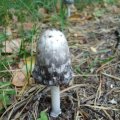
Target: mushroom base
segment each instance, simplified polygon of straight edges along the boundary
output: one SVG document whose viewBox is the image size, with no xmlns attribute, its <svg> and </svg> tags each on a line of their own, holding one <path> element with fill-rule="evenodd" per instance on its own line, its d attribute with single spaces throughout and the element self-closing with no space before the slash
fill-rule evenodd
<svg viewBox="0 0 120 120">
<path fill-rule="evenodd" d="M 61 113 L 61 108 L 60 110 L 55 112 L 53 111 L 51 111 L 50 116 L 54 117 L 58 117 Z"/>
</svg>

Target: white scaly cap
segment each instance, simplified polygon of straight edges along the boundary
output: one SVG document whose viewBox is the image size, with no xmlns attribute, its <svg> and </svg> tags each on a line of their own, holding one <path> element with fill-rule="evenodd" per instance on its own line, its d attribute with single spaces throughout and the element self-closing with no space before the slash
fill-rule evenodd
<svg viewBox="0 0 120 120">
<path fill-rule="evenodd" d="M 71 65 L 70 54 L 68 44 L 66 39 L 64 35 L 61 31 L 54 29 L 48 29 L 50 30 L 46 30 L 42 35 L 40 39 L 37 43 L 37 51 L 36 64 L 33 72 L 33 76 L 37 82 L 42 83 L 40 84 L 51 85 L 57 85 L 68 84 L 69 82 L 72 78 L 72 69 Z"/>
</svg>

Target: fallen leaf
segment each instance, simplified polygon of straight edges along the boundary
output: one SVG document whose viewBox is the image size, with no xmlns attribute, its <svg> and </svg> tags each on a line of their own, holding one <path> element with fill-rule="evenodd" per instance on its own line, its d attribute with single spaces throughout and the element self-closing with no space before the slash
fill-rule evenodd
<svg viewBox="0 0 120 120">
<path fill-rule="evenodd" d="M 91 51 L 95 53 L 97 53 L 97 51 L 95 47 L 90 47 Z"/>
<path fill-rule="evenodd" d="M 28 23 L 23 23 L 23 29 L 26 30 L 32 30 L 33 26 L 33 23 L 31 22 L 26 22 Z"/>
<path fill-rule="evenodd" d="M 79 14 L 75 14 L 71 16 L 70 16 L 68 20 L 71 22 L 79 22 L 81 19 L 81 15 Z"/>
<path fill-rule="evenodd" d="M 24 60 L 21 60 L 21 61 L 18 66 L 18 70 L 19 69 L 21 70 L 19 71 L 16 70 L 14 73 L 13 71 L 13 75 L 12 84 L 18 87 L 20 87 L 24 86 L 26 82 L 26 78 L 29 77 L 30 77 L 31 73 L 33 70 L 35 63 L 35 57 L 29 57 Z"/>
<path fill-rule="evenodd" d="M 17 52 L 19 50 L 21 43 L 21 39 L 19 38 L 16 39 L 4 42 L 3 43 L 4 47 L 5 46 L 2 50 L 3 52 L 10 53 Z"/>
<path fill-rule="evenodd" d="M 45 8 L 39 8 L 38 12 L 42 15 L 44 16 L 49 13 L 48 12 Z"/>
<path fill-rule="evenodd" d="M 12 84 L 16 86 L 17 87 L 21 87 L 25 85 L 25 78 L 26 78 L 24 73 L 21 71 L 15 71 L 13 74 Z"/>
<path fill-rule="evenodd" d="M 71 15 L 68 20 L 70 22 L 74 22 L 72 23 L 76 22 L 74 23 L 81 23 L 79 24 L 84 25 L 87 21 L 87 20 L 91 19 L 91 16 L 89 16 L 89 17 L 84 14 L 80 13 L 76 13 L 72 15 Z"/>
</svg>

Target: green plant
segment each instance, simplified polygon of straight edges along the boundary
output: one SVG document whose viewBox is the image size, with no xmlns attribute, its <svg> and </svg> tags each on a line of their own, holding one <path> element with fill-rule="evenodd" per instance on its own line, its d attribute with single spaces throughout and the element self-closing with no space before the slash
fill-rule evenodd
<svg viewBox="0 0 120 120">
<path fill-rule="evenodd" d="M 47 112 L 41 111 L 38 119 L 36 120 L 48 120 L 48 117 L 46 113 Z"/>
<path fill-rule="evenodd" d="M 11 96 L 16 94 L 16 91 L 15 90 L 11 88 L 11 83 L 9 82 L 0 82 L 0 102 L 2 106 L 0 108 L 0 112 L 3 108 L 7 108 L 7 104 L 8 106 L 11 102 Z"/>
</svg>

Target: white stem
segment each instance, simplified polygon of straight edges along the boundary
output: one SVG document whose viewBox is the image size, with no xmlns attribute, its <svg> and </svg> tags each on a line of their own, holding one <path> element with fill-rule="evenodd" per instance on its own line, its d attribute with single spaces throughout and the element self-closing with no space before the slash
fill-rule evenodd
<svg viewBox="0 0 120 120">
<path fill-rule="evenodd" d="M 61 114 L 60 103 L 60 90 L 59 86 L 51 86 L 51 98 L 52 106 L 52 110 L 50 114 L 52 117 L 58 117 L 59 114 Z"/>
<path fill-rule="evenodd" d="M 68 17 L 72 16 L 71 15 L 71 8 L 69 4 L 68 6 Z"/>
</svg>

